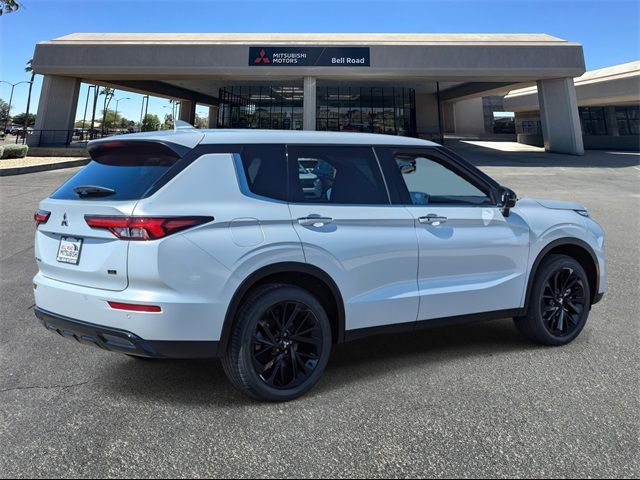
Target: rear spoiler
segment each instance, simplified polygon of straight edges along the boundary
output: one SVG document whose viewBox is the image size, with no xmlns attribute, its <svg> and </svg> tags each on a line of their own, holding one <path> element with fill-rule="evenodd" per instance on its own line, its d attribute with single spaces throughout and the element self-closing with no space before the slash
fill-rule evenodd
<svg viewBox="0 0 640 480">
<path fill-rule="evenodd" d="M 186 146 L 155 139 L 151 140 L 133 139 L 129 140 L 113 138 L 89 143 L 87 149 L 92 159 L 103 164 L 125 165 L 129 163 L 139 163 L 142 161 L 150 161 L 157 164 L 172 165 L 192 149 Z"/>
</svg>

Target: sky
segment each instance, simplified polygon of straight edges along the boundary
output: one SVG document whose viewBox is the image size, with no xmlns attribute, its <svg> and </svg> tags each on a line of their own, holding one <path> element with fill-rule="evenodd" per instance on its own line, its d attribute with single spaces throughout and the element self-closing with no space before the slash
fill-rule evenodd
<svg viewBox="0 0 640 480">
<path fill-rule="evenodd" d="M 296 32 L 439 33 L 544 33 L 583 44 L 587 71 L 640 59 L 640 1 L 612 0 L 537 0 L 482 1 L 478 0 L 353 0 L 331 1 L 307 0 L 263 1 L 241 0 L 128 0 L 19 0 L 24 6 L 17 12 L 0 16 L 0 80 L 14 83 L 30 79 L 23 66 L 33 55 L 35 43 L 76 32 Z M 131 98 L 119 102 L 119 110 L 125 117 L 136 120 L 140 117 L 141 95 L 119 91 L 115 98 Z M 11 111 L 13 115 L 25 111 L 28 85 L 15 86 Z M 151 99 L 148 113 L 156 113 L 161 118 L 169 111 L 167 99 Z M 34 86 L 31 113 L 36 110 L 43 77 L 37 76 Z M 82 118 L 87 86 L 82 85 L 77 118 Z M 8 102 L 11 86 L 0 82 L 0 98 Z M 205 107 L 198 107 L 197 114 L 207 116 Z"/>
</svg>

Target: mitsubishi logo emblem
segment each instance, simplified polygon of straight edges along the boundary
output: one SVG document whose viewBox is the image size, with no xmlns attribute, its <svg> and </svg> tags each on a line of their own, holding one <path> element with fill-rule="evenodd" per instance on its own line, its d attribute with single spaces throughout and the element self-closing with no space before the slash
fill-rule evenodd
<svg viewBox="0 0 640 480">
<path fill-rule="evenodd" d="M 69 226 L 68 221 L 67 213 L 64 213 L 63 218 L 61 224 L 62 227 L 67 227 Z"/>
<path fill-rule="evenodd" d="M 268 58 L 266 52 L 263 48 L 259 53 L 259 57 L 257 57 L 254 61 L 255 64 L 259 64 L 261 63 L 268 64 L 272 61 Z"/>
</svg>

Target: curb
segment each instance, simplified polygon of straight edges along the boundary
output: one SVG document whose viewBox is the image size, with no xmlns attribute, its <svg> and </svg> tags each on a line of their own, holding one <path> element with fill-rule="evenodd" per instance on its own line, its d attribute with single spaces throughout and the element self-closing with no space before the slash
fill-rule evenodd
<svg viewBox="0 0 640 480">
<path fill-rule="evenodd" d="M 89 163 L 90 159 L 78 159 L 80 160 L 75 160 L 30 166 L 0 169 L 0 177 L 5 176 L 19 175 L 23 174 L 55 170 L 83 166 Z"/>
</svg>

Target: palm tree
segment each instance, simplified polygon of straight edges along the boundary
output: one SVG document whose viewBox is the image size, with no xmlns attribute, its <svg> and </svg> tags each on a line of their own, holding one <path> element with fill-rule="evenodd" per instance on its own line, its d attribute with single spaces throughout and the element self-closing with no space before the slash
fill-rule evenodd
<svg viewBox="0 0 640 480">
<path fill-rule="evenodd" d="M 32 92 L 33 83 L 36 75 L 33 69 L 33 59 L 31 59 L 26 63 L 25 72 L 31 73 L 31 77 L 29 85 L 28 97 L 26 109 L 25 122 L 24 129 L 26 133 L 28 128 L 28 124 L 30 104 Z M 25 137 L 26 139 L 26 134 Z"/>
<path fill-rule="evenodd" d="M 104 104 L 103 116 L 102 125 L 102 132 L 104 136 L 104 129 L 106 121 L 106 117 L 108 109 L 109 104 L 111 100 L 115 94 L 115 89 L 107 87 L 105 87 L 100 91 L 100 95 L 105 95 Z"/>
<path fill-rule="evenodd" d="M 4 13 L 11 13 L 15 11 L 20 7 L 20 3 L 15 0 L 0 0 L 0 16 Z"/>
</svg>

